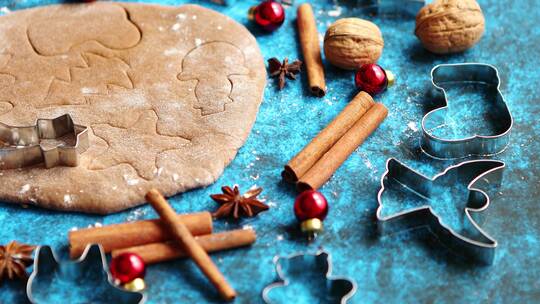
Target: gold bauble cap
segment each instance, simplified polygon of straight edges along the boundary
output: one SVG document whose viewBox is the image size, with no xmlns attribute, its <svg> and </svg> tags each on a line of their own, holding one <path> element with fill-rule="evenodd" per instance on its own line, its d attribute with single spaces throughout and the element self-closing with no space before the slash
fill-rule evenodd
<svg viewBox="0 0 540 304">
<path fill-rule="evenodd" d="M 312 218 L 314 219 L 309 219 L 302 222 L 301 225 L 301 231 L 307 233 L 318 233 L 323 231 L 323 222 L 317 218 Z"/>
<path fill-rule="evenodd" d="M 143 291 L 146 287 L 145 281 L 141 278 L 136 278 L 136 279 L 123 285 L 124 289 L 134 292 L 138 292 Z"/>
</svg>

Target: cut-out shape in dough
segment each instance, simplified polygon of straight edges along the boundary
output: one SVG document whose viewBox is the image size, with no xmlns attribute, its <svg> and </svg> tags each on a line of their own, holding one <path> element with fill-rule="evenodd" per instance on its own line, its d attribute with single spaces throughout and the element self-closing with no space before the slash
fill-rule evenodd
<svg viewBox="0 0 540 304">
<path fill-rule="evenodd" d="M 0 170 L 0 201 L 34 204 L 49 208 L 97 213 L 115 212 L 144 203 L 144 194 L 153 187 L 168 196 L 210 184 L 218 178 L 245 141 L 255 120 L 262 99 L 266 78 L 265 64 L 255 39 L 246 28 L 227 17 L 208 9 L 193 5 L 173 7 L 132 3 L 96 2 L 89 4 L 56 5 L 17 11 L 0 18 L 0 37 L 7 37 L 1 53 L 12 55 L 0 57 L 0 75 L 12 75 L 14 80 L 5 87 L 0 87 L 0 122 L 12 125 L 28 125 L 40 118 L 48 119 L 69 113 L 76 124 L 89 126 L 90 147 L 82 156 L 79 167 L 57 167 L 48 169 L 40 165 L 19 170 Z M 176 16 L 187 16 L 182 21 Z"/>
<path fill-rule="evenodd" d="M 187 53 L 182 62 L 182 72 L 177 76 L 181 81 L 197 80 L 197 84 L 195 89 L 195 93 L 198 101 L 193 108 L 200 109 L 203 116 L 217 113 L 225 111 L 225 105 L 233 101 L 230 97 L 233 87 L 233 83 L 228 77 L 232 75 L 246 75 L 249 71 L 245 66 L 245 60 L 243 52 L 237 47 L 227 42 L 211 42 L 201 44 Z M 212 65 L 201 67 L 201 62 L 208 62 L 211 61 Z"/>
<path fill-rule="evenodd" d="M 56 11 L 52 14 L 43 16 L 36 14 L 36 20 L 31 23 L 28 28 L 28 38 L 35 51 L 39 54 L 45 56 L 61 55 L 68 52 L 72 47 L 83 43 L 87 41 L 96 41 L 108 48 L 113 49 L 125 49 L 133 47 L 141 40 L 141 33 L 138 28 L 129 18 L 127 11 L 120 6 L 109 7 L 105 14 L 102 6 L 97 5 L 91 6 L 73 6 L 69 8 L 63 8 Z M 57 23 L 59 17 L 62 21 Z"/>
</svg>

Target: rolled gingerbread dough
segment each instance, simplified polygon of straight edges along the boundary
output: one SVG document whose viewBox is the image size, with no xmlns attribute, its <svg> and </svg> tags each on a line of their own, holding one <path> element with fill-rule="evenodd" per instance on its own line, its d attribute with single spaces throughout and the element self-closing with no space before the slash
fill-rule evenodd
<svg viewBox="0 0 540 304">
<path fill-rule="evenodd" d="M 192 5 L 177 7 L 138 4 L 97 2 L 90 4 L 70 4 L 23 10 L 0 17 L 0 122 L 15 126 L 35 125 L 37 118 L 51 119 L 66 113 L 71 114 L 75 123 L 89 127 L 90 147 L 82 156 L 79 167 L 56 167 L 47 169 L 42 165 L 18 169 L 0 170 L 0 200 L 62 210 L 96 213 L 111 213 L 141 204 L 147 191 L 154 186 L 168 196 L 191 189 L 208 185 L 215 181 L 234 157 L 248 136 L 261 103 L 266 79 L 264 62 L 255 39 L 246 28 L 227 17 L 211 10 Z"/>
</svg>

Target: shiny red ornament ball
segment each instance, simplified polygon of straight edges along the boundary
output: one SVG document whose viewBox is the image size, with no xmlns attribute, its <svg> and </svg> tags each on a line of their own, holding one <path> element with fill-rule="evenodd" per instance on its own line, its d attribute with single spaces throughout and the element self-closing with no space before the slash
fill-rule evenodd
<svg viewBox="0 0 540 304">
<path fill-rule="evenodd" d="M 366 64 L 361 66 L 358 70 L 355 75 L 355 85 L 359 90 L 364 91 L 373 96 L 378 94 L 382 92 L 387 88 L 388 84 L 388 79 L 386 71 L 383 68 L 376 64 Z"/>
<path fill-rule="evenodd" d="M 138 278 L 144 278 L 145 272 L 145 264 L 142 258 L 138 254 L 126 252 L 119 255 L 112 259 L 110 266 L 110 270 L 113 278 L 117 280 L 123 284 L 130 282 Z"/>
<path fill-rule="evenodd" d="M 307 190 L 298 195 L 295 201 L 294 206 L 294 212 L 296 217 L 298 221 L 302 222 L 306 220 L 311 219 L 317 218 L 322 221 L 324 220 L 327 215 L 328 211 L 328 204 L 326 198 L 320 192 L 313 190 Z"/>
<path fill-rule="evenodd" d="M 250 16 L 253 21 L 258 25 L 265 30 L 270 32 L 275 30 L 280 27 L 283 23 L 285 19 L 285 11 L 283 7 L 280 3 L 269 0 L 263 2 L 250 10 Z"/>
</svg>

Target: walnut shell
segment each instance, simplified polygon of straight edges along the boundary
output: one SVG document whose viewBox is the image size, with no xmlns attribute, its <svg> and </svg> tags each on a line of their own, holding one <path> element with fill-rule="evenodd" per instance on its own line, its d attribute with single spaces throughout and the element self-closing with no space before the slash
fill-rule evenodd
<svg viewBox="0 0 540 304">
<path fill-rule="evenodd" d="M 426 49 L 434 53 L 441 54 L 461 52 L 471 47 L 478 42 L 484 33 L 485 25 L 485 20 L 481 8 L 475 0 L 437 0 L 432 3 L 422 8 L 416 17 L 416 25 L 415 34 L 419 38 Z"/>
<path fill-rule="evenodd" d="M 384 41 L 380 29 L 372 22 L 357 18 L 344 18 L 338 20 L 330 26 L 326 32 L 324 40 L 324 52 L 327 60 L 336 66 L 345 69 L 356 69 L 364 64 L 371 63 L 375 63 L 381 55 L 384 45 Z"/>
</svg>

